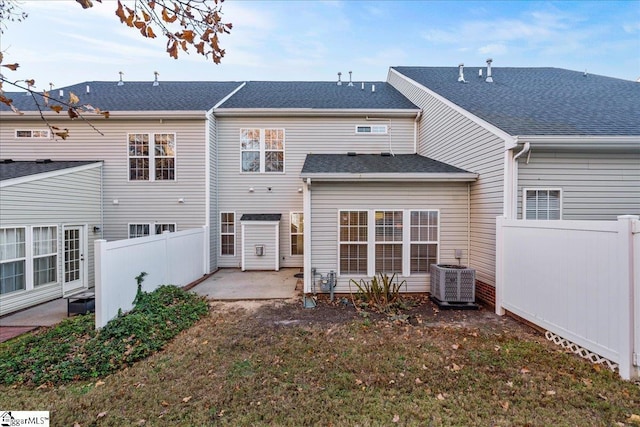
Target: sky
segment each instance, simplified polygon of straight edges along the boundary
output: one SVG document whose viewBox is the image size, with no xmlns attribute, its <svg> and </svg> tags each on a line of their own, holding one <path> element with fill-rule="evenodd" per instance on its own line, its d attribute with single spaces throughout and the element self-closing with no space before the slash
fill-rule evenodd
<svg viewBox="0 0 640 427">
<path fill-rule="evenodd" d="M 157 70 L 160 81 L 233 81 L 260 80 L 335 81 L 339 71 L 345 81 L 352 70 L 354 81 L 385 81 L 390 66 L 456 66 L 461 63 L 469 67 L 483 67 L 487 58 L 493 58 L 493 67 L 559 67 L 630 80 L 640 79 L 640 0 L 618 1 L 414 1 L 227 0 L 222 4 L 223 20 L 233 24 L 232 34 L 222 36 L 221 45 L 227 52 L 219 66 L 195 53 L 181 54 L 177 61 L 167 55 L 165 39 L 143 39 L 138 32 L 123 25 L 115 15 L 116 1 L 106 0 L 85 11 L 73 0 L 22 0 L 18 2 L 29 17 L 23 22 L 4 22 L 0 42 L 5 64 L 19 62 L 19 71 L 1 70 L 8 80 L 35 79 L 37 90 L 89 81 L 116 81 L 122 71 L 124 81 L 152 81 Z"/>
</svg>

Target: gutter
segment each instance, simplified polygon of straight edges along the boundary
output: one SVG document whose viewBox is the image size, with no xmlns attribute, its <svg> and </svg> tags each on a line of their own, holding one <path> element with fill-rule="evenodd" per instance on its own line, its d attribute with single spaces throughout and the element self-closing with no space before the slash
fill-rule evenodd
<svg viewBox="0 0 640 427">
<path fill-rule="evenodd" d="M 111 111 L 108 119 L 96 114 L 83 114 L 83 118 L 88 121 L 93 121 L 95 120 L 106 121 L 140 119 L 199 119 L 201 120 L 206 119 L 207 111 L 203 110 L 191 110 L 187 111 L 175 110 L 155 110 L 153 111 Z M 41 120 L 41 116 L 39 112 L 35 111 L 23 111 L 24 114 L 18 115 L 9 111 L 0 111 L 0 118 L 10 120 L 31 120 L 36 119 Z M 67 116 L 58 114 L 54 112 L 43 112 L 43 116 L 49 120 L 69 120 Z"/>
<path fill-rule="evenodd" d="M 353 117 L 359 117 L 376 114 L 388 117 L 413 117 L 417 114 L 417 109 L 334 109 L 296 108 L 226 108 L 217 108 L 215 112 L 217 116 L 261 117 L 272 117 L 293 116 L 297 117 L 320 116 Z"/>
<path fill-rule="evenodd" d="M 322 173 L 301 173 L 302 180 L 311 179 L 323 182 L 396 182 L 472 182 L 477 180 L 479 174 L 470 172 L 458 173 L 346 173 L 334 173 L 330 174 Z"/>
</svg>

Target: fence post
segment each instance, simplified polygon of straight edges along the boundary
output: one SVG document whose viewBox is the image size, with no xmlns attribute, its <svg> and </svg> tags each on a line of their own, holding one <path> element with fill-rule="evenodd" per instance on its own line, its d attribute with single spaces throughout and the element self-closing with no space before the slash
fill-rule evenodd
<svg viewBox="0 0 640 427">
<path fill-rule="evenodd" d="M 101 328 L 106 322 L 105 316 L 108 314 L 106 292 L 105 286 L 107 285 L 107 276 L 108 272 L 106 266 L 106 246 L 107 241 L 103 239 L 94 240 L 94 263 L 95 297 L 95 329 Z"/>
<path fill-rule="evenodd" d="M 634 339 L 635 332 L 634 323 L 635 319 L 634 310 L 634 273 L 633 268 L 634 264 L 633 243 L 633 224 L 634 220 L 639 220 L 639 216 L 629 215 L 617 216 L 618 222 L 618 245 L 620 292 L 619 298 L 620 316 L 620 352 L 619 371 L 620 375 L 623 379 L 628 380 L 638 375 L 634 366 Z"/>
<path fill-rule="evenodd" d="M 504 233 L 503 228 L 506 217 L 502 216 L 498 216 L 496 219 L 496 269 L 495 310 L 496 314 L 502 316 L 506 314 L 506 313 L 503 307 L 504 291 Z"/>
</svg>

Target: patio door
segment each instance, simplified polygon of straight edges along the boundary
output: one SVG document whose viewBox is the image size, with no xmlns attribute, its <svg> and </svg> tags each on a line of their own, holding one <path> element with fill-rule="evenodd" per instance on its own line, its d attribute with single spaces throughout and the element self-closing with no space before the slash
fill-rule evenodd
<svg viewBox="0 0 640 427">
<path fill-rule="evenodd" d="M 86 239 L 85 226 L 63 226 L 63 233 L 64 252 L 63 265 L 63 297 L 81 291 L 86 288 L 85 265 Z"/>
</svg>

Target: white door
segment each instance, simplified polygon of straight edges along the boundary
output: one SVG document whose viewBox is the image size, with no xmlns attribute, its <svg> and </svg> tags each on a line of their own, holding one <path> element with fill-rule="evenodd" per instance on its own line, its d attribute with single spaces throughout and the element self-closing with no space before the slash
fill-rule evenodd
<svg viewBox="0 0 640 427">
<path fill-rule="evenodd" d="M 85 226 L 63 226 L 64 255 L 63 264 L 63 297 L 73 293 L 81 291 L 86 288 L 85 267 L 84 269 L 86 247 L 85 230 Z"/>
</svg>

